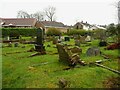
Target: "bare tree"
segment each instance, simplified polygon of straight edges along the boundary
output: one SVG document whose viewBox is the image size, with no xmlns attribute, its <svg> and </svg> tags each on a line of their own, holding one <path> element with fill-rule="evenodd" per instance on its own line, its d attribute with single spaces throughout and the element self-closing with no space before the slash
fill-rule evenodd
<svg viewBox="0 0 120 90">
<path fill-rule="evenodd" d="M 51 6 L 49 6 L 49 7 L 45 9 L 45 14 L 50 21 L 53 21 L 55 18 L 56 8 Z"/>
<path fill-rule="evenodd" d="M 18 18 L 30 18 L 30 16 L 27 12 L 20 10 L 19 12 L 18 10 L 17 17 Z"/>
<path fill-rule="evenodd" d="M 33 14 L 33 18 L 36 18 L 38 22 L 39 21 L 43 21 L 44 20 L 44 16 L 43 12 L 39 12 L 41 11 L 37 12 Z"/>
</svg>

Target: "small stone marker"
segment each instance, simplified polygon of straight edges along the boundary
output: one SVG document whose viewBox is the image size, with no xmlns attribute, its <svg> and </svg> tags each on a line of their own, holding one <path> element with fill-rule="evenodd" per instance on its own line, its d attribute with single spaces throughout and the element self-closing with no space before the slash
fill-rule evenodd
<svg viewBox="0 0 120 90">
<path fill-rule="evenodd" d="M 12 43 L 10 41 L 8 44 L 8 47 L 12 47 Z"/>
<path fill-rule="evenodd" d="M 79 46 L 80 48 L 80 40 L 76 39 L 75 42 L 75 46 Z"/>
<path fill-rule="evenodd" d="M 51 47 L 49 43 L 47 46 L 47 47 Z"/>
<path fill-rule="evenodd" d="M 92 48 L 88 48 L 87 53 L 86 51 L 87 56 L 95 56 L 100 55 L 101 52 L 100 52 L 99 48 L 95 47 L 90 47 Z"/>
<path fill-rule="evenodd" d="M 107 46 L 107 42 L 105 41 L 100 41 L 99 44 L 100 47 L 105 46 Z"/>
<path fill-rule="evenodd" d="M 70 41 L 70 37 L 64 37 L 64 41 Z"/>
<path fill-rule="evenodd" d="M 90 42 L 91 40 L 91 36 L 88 35 L 85 39 L 85 41 Z"/>
<path fill-rule="evenodd" d="M 58 39 L 57 38 L 53 38 L 53 44 L 57 44 L 58 43 Z"/>
<path fill-rule="evenodd" d="M 82 53 L 82 49 L 77 46 L 72 48 L 71 47 L 71 52 L 74 53 L 82 54 L 80 53 Z"/>
<path fill-rule="evenodd" d="M 19 47 L 17 46 L 19 45 L 17 41 L 14 45 L 14 47 Z"/>
<path fill-rule="evenodd" d="M 81 36 L 80 39 L 80 43 L 84 43 L 82 44 L 86 43 L 85 39 L 86 37 L 85 36 Z"/>
<path fill-rule="evenodd" d="M 59 81 L 59 85 L 58 83 L 59 87 L 60 88 L 64 88 L 68 87 L 69 84 L 68 81 L 63 78 L 62 77 Z"/>
</svg>

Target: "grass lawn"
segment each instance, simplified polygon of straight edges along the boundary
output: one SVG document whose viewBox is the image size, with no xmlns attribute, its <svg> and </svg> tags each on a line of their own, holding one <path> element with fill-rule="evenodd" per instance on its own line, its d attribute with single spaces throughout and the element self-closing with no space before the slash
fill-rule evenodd
<svg viewBox="0 0 120 90">
<path fill-rule="evenodd" d="M 3 47 L 2 50 L 2 76 L 3 74 L 2 81 L 2 87 L 5 88 L 59 88 L 58 84 L 59 80 L 59 79 L 64 78 L 68 81 L 69 81 L 69 85 L 68 88 L 104 88 L 106 87 L 104 83 L 107 80 L 112 77 L 118 77 L 118 74 L 115 73 L 106 69 L 96 66 L 91 66 L 91 68 L 88 64 L 87 66 L 76 65 L 80 67 L 68 70 L 64 70 L 62 69 L 69 67 L 63 64 L 58 61 L 59 57 L 57 53 L 57 50 L 52 43 L 53 42 L 45 42 L 46 50 L 47 54 L 46 55 L 42 55 L 31 57 L 27 57 L 30 55 L 36 52 L 27 52 L 27 50 L 30 50 L 35 45 L 25 44 L 20 44 L 19 47 Z M 118 60 L 117 58 L 118 54 L 118 50 L 104 50 L 104 47 L 100 47 L 100 50 L 105 54 L 114 56 L 110 59 L 110 60 L 103 63 L 103 65 L 107 66 L 113 69 L 118 69 Z M 83 52 L 80 56 L 82 60 L 83 60 L 87 63 L 91 62 L 95 62 L 95 61 L 104 59 L 104 58 L 100 56 L 96 56 L 90 57 L 86 56 L 86 51 L 89 47 L 94 46 L 98 46 L 98 40 L 95 40 L 91 42 L 91 46 L 85 46 L 85 44 L 81 44 L 81 49 L 82 47 Z M 69 42 L 65 42 L 72 45 L 74 45 L 74 41 L 72 40 Z M 48 44 L 52 45 L 50 46 L 52 47 L 47 47 Z M 25 48 L 22 48 L 22 46 L 25 46 Z M 33 67 L 32 66 L 32 65 L 37 65 Z M 7 44 L 3 44 L 4 46 Z"/>
</svg>

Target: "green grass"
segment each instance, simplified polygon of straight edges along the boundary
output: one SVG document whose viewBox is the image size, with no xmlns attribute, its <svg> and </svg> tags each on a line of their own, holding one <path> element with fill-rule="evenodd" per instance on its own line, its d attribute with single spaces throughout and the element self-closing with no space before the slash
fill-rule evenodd
<svg viewBox="0 0 120 90">
<path fill-rule="evenodd" d="M 86 66 L 77 65 L 81 67 L 68 70 L 64 70 L 62 69 L 69 67 L 58 61 L 59 57 L 57 53 L 57 50 L 52 43 L 53 42 L 45 42 L 46 50 L 47 54 L 45 55 L 35 56 L 30 58 L 28 56 L 36 52 L 25 52 L 28 50 L 33 47 L 35 46 L 33 45 L 25 44 L 26 47 L 24 48 L 20 48 L 25 45 L 21 44 L 20 43 L 19 47 L 6 47 L 6 44 L 4 44 L 4 48 L 2 48 L 2 76 L 3 74 L 2 81 L 2 87 L 5 88 L 58 88 L 58 82 L 60 78 L 65 78 L 70 84 L 69 88 L 104 88 L 103 82 L 110 77 L 118 77 L 118 75 L 117 74 L 105 69 L 101 68 L 102 67 L 93 66 L 89 67 L 88 65 Z M 93 40 L 95 41 L 91 42 L 91 46 L 85 46 L 85 44 L 81 44 L 81 47 L 83 51 L 81 55 L 80 54 L 81 59 L 85 61 L 86 63 L 93 62 L 103 59 L 103 57 L 99 56 L 94 56 L 90 57 L 86 56 L 86 51 L 89 47 L 94 46 L 98 46 L 98 40 Z M 104 47 L 100 47 L 100 50 L 106 54 L 115 56 L 111 60 L 104 62 L 103 65 L 105 65 L 114 69 L 117 69 L 118 65 L 117 61 L 118 61 L 116 58 L 118 54 L 118 50 L 104 50 Z M 67 44 L 74 45 L 74 40 L 69 41 L 71 42 L 66 42 Z M 49 43 L 51 47 L 47 47 L 47 46 Z M 35 67 L 31 67 L 32 65 L 36 65 Z M 22 52 L 20 53 L 14 53 L 16 52 Z M 46 63 L 47 61 L 47 65 L 42 63 Z M 110 53 L 112 52 L 113 54 Z"/>
</svg>

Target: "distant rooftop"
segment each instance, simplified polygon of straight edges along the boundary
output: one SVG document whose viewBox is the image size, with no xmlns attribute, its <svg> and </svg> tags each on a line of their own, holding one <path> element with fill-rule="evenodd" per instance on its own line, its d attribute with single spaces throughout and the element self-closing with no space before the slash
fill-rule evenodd
<svg viewBox="0 0 120 90">
<path fill-rule="evenodd" d="M 35 25 L 37 21 L 35 18 L 0 18 L 0 23 L 3 27 L 6 26 L 35 26 Z"/>
<path fill-rule="evenodd" d="M 58 28 L 66 27 L 62 22 L 50 21 L 41 21 L 42 24 L 46 27 L 60 27 Z"/>
</svg>

